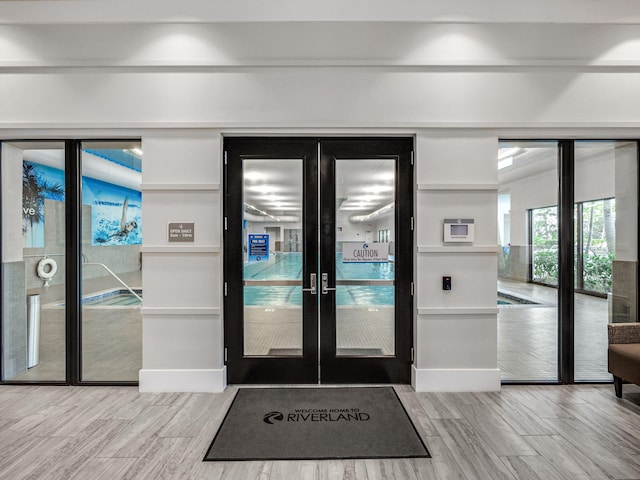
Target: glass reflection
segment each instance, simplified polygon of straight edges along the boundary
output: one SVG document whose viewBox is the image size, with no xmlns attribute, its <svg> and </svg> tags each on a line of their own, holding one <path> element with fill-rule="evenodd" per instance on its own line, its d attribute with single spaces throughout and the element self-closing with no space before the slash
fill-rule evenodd
<svg viewBox="0 0 640 480">
<path fill-rule="evenodd" d="M 66 381 L 65 308 L 65 197 L 64 144 L 60 142 L 15 142 L 2 144 L 2 235 L 3 253 L 2 303 L 3 313 L 2 338 L 2 379 L 14 381 Z"/>
<path fill-rule="evenodd" d="M 243 279 L 244 313 L 244 356 L 302 356 L 302 284 L 303 250 L 302 199 L 303 164 L 301 159 L 261 159 L 243 161 L 243 222 L 244 256 Z"/>
<path fill-rule="evenodd" d="M 140 142 L 83 142 L 82 147 L 82 329 L 82 381 L 137 381 L 142 364 L 142 325 L 140 308 L 142 303 L 141 260 L 142 231 L 143 227 L 141 183 L 142 171 L 142 154 Z"/>
<path fill-rule="evenodd" d="M 335 170 L 336 182 L 336 356 L 393 356 L 395 352 L 395 253 L 394 249 L 395 229 L 395 160 L 336 160 Z"/>
<path fill-rule="evenodd" d="M 532 141 L 528 142 L 500 142 L 497 162 L 499 186 L 498 199 L 498 236 L 501 249 L 498 259 L 498 363 L 503 381 L 554 381 L 558 378 L 557 358 L 558 320 L 557 297 L 558 269 L 558 174 L 557 169 L 558 147 L 557 142 Z"/>
</svg>

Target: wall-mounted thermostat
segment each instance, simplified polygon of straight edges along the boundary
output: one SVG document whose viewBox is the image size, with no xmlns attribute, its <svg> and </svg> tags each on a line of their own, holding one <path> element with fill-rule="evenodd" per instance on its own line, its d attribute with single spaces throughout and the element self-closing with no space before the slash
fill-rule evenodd
<svg viewBox="0 0 640 480">
<path fill-rule="evenodd" d="M 444 219 L 444 242 L 473 242 L 474 238 L 474 219 Z"/>
</svg>

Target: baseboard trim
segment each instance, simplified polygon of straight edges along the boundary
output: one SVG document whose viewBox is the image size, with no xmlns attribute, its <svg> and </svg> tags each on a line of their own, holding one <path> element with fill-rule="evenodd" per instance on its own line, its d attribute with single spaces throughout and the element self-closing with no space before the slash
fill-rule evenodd
<svg viewBox="0 0 640 480">
<path fill-rule="evenodd" d="M 412 385 L 415 391 L 420 392 L 470 392 L 499 391 L 501 387 L 501 377 L 499 369 L 419 369 L 412 366 Z"/>
<path fill-rule="evenodd" d="M 139 392 L 200 392 L 215 393 L 224 391 L 227 384 L 226 380 L 227 376 L 226 367 L 219 369 L 200 369 L 186 370 L 186 369 L 174 370 L 142 369 L 139 373 Z"/>
</svg>

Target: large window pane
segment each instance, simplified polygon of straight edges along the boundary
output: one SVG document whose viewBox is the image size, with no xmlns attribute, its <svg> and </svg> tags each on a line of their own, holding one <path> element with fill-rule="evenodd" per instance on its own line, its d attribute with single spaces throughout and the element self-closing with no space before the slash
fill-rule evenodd
<svg viewBox="0 0 640 480">
<path fill-rule="evenodd" d="M 21 142 L 2 144 L 2 272 L 2 381 L 66 381 L 65 346 L 65 198 L 64 144 L 60 142 Z"/>
<path fill-rule="evenodd" d="M 583 141 L 575 143 L 575 194 L 576 208 L 575 307 L 575 381 L 601 381 L 612 380 L 607 370 L 607 322 L 627 322 L 636 320 L 637 221 L 637 144 L 633 142 L 599 141 Z"/>
<path fill-rule="evenodd" d="M 140 309 L 142 296 L 141 285 L 141 260 L 140 249 L 142 242 L 141 186 L 142 154 L 139 141 L 131 142 L 84 142 L 82 146 L 82 321 L 81 329 L 82 351 L 82 381 L 137 381 L 141 363 L 142 330 Z"/>
<path fill-rule="evenodd" d="M 557 142 L 501 142 L 499 146 L 498 167 L 499 190 L 498 199 L 498 220 L 500 248 L 498 267 L 498 364 L 504 381 L 554 381 L 558 379 L 557 358 L 557 321 L 558 228 L 557 215 L 558 174 L 557 170 L 558 148 Z"/>
</svg>

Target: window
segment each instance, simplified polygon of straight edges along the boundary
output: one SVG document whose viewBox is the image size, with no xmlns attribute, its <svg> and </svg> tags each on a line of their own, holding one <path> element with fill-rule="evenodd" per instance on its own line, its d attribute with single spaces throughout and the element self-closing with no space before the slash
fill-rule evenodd
<svg viewBox="0 0 640 480">
<path fill-rule="evenodd" d="M 140 140 L 116 140 L 80 142 L 76 140 L 48 141 L 8 141 L 2 143 L 0 163 L 2 170 L 2 313 L 0 320 L 2 345 L 0 359 L 1 381 L 49 383 L 115 382 L 124 383 L 137 382 L 142 356 L 140 302 L 140 250 L 142 239 L 141 196 L 140 190 L 142 153 Z"/>
</svg>

